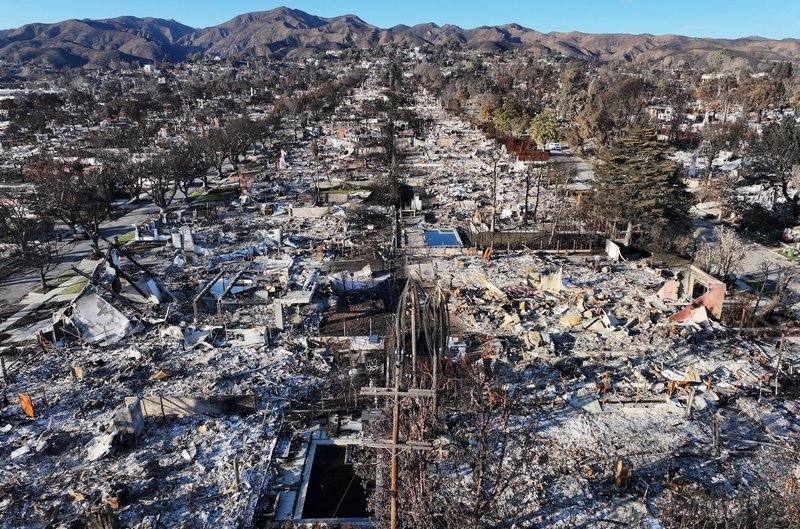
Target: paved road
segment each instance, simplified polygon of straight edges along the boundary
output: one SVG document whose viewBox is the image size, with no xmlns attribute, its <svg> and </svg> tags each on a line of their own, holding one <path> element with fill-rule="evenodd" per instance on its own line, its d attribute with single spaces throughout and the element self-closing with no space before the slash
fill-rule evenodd
<svg viewBox="0 0 800 529">
<path fill-rule="evenodd" d="M 31 290 L 39 285 L 39 275 L 36 269 L 26 269 L 18 272 L 0 282 L 0 306 L 18 304 Z M 109 239 L 127 232 L 131 230 L 133 225 L 141 223 L 158 214 L 159 209 L 149 201 L 142 201 L 125 214 L 104 224 L 101 229 L 101 234 Z M 91 241 L 82 240 L 72 243 L 64 243 L 61 249 L 63 256 L 61 263 L 47 275 L 48 279 L 56 277 L 87 256 L 91 250 Z"/>
<path fill-rule="evenodd" d="M 739 238 L 746 248 L 746 255 L 736 272 L 738 276 L 747 275 L 753 278 L 761 278 L 761 267 L 763 263 L 770 263 L 774 266 L 798 266 L 798 262 L 793 262 L 780 255 L 776 249 L 768 247 L 750 238 L 744 237 L 739 233 Z M 715 222 L 703 219 L 697 219 L 694 223 L 695 228 L 700 230 L 703 237 L 710 242 L 714 243 L 713 228 L 717 225 Z M 800 303 L 800 280 L 795 280 L 789 287 L 793 293 L 786 302 L 792 305 Z"/>
<path fill-rule="evenodd" d="M 758 275 L 761 267 L 762 263 L 768 262 L 777 265 L 784 265 L 793 264 L 792 262 L 778 254 L 777 250 L 763 245 L 749 238 L 743 237 L 740 232 L 739 238 L 746 248 L 746 253 L 745 258 L 737 271 L 738 275 Z M 699 229 L 703 238 L 712 243 L 716 242 L 713 233 L 713 229 L 718 223 L 703 219 L 696 219 L 694 222 L 695 229 Z"/>
<path fill-rule="evenodd" d="M 590 181 L 594 179 L 594 173 L 592 165 L 594 160 L 588 157 L 583 157 L 566 149 L 565 151 L 551 151 L 550 162 L 554 164 L 563 164 L 567 165 L 572 164 L 575 166 L 576 174 L 576 178 L 581 181 Z"/>
</svg>

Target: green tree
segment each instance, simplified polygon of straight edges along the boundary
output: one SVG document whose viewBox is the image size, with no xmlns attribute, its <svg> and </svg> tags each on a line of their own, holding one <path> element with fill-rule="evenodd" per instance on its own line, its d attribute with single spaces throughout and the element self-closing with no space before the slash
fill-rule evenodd
<svg viewBox="0 0 800 529">
<path fill-rule="evenodd" d="M 667 246 L 679 236 L 688 233 L 691 227 L 689 212 L 691 197 L 677 173 L 676 165 L 669 157 L 669 145 L 656 140 L 656 131 L 649 129 L 638 129 L 618 138 L 600 157 L 601 161 L 596 168 L 595 185 L 591 201 L 595 208 L 610 220 L 626 224 L 625 244 L 630 245 L 635 227 L 645 236 L 651 247 L 660 248 Z"/>
<path fill-rule="evenodd" d="M 707 65 L 714 71 L 721 71 L 725 69 L 725 67 L 731 58 L 727 50 L 720 49 L 712 52 L 707 55 L 706 60 Z"/>
<path fill-rule="evenodd" d="M 549 110 L 544 110 L 532 118 L 530 122 L 529 133 L 538 145 L 545 145 L 549 143 L 558 142 L 562 141 L 562 136 L 559 124 L 554 113 Z"/>
<path fill-rule="evenodd" d="M 493 115 L 494 122 L 497 128 L 505 132 L 518 135 L 526 131 L 530 121 L 530 117 L 527 111 L 521 104 L 514 100 L 507 99 L 502 106 L 494 110 Z"/>
<path fill-rule="evenodd" d="M 480 105 L 479 113 L 479 117 L 480 121 L 485 122 L 492 121 L 494 113 L 497 108 L 492 101 L 487 101 Z"/>
<path fill-rule="evenodd" d="M 634 130 L 644 122 L 646 115 L 644 111 L 649 87 L 644 81 L 638 78 L 624 78 L 608 85 L 605 89 L 594 91 L 581 111 L 577 115 L 575 120 L 580 130 L 580 134 L 585 138 L 594 138 L 605 145 L 625 130 L 629 129 Z"/>
</svg>

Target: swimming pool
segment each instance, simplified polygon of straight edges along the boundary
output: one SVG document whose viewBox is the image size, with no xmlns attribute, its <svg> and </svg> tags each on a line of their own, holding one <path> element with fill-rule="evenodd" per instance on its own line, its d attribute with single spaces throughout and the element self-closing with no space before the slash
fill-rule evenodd
<svg viewBox="0 0 800 529">
<path fill-rule="evenodd" d="M 425 241 L 428 246 L 445 247 L 462 247 L 463 245 L 460 237 L 454 228 L 446 228 L 448 229 L 426 230 L 424 232 L 424 237 Z"/>
</svg>

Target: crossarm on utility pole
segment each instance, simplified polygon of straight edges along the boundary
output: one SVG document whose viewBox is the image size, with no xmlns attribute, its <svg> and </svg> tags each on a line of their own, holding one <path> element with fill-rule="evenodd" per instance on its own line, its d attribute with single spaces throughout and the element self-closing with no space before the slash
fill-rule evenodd
<svg viewBox="0 0 800 529">
<path fill-rule="evenodd" d="M 434 392 L 432 389 L 400 388 L 366 387 L 362 387 L 360 391 L 360 395 L 365 396 L 382 396 L 399 398 L 406 397 L 434 397 Z"/>
<path fill-rule="evenodd" d="M 335 444 L 340 445 L 356 445 L 370 448 L 387 449 L 393 449 L 395 445 L 391 441 L 383 440 L 359 439 L 340 439 L 335 440 Z M 431 443 L 416 441 L 398 441 L 396 447 L 398 450 L 410 450 L 423 451 L 432 450 L 433 448 Z"/>
</svg>

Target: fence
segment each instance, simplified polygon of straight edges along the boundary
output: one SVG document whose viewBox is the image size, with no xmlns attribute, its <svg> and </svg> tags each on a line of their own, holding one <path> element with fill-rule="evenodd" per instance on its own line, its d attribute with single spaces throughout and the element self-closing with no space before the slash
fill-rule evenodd
<svg viewBox="0 0 800 529">
<path fill-rule="evenodd" d="M 493 246 L 495 250 L 519 250 L 568 252 L 599 253 L 604 252 L 606 236 L 600 233 L 581 233 L 559 232 L 552 234 L 548 232 L 539 231 L 535 232 L 495 232 Z M 477 247 L 487 247 L 492 246 L 492 235 L 489 231 L 470 234 L 470 245 Z"/>
</svg>

